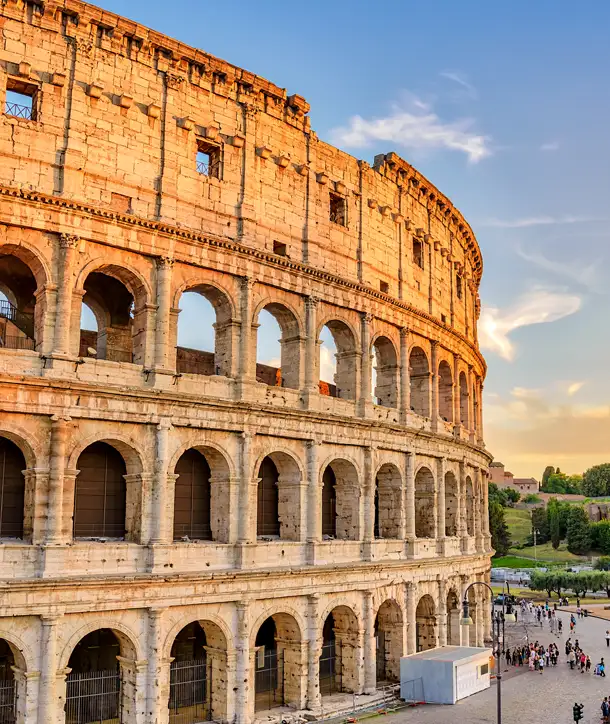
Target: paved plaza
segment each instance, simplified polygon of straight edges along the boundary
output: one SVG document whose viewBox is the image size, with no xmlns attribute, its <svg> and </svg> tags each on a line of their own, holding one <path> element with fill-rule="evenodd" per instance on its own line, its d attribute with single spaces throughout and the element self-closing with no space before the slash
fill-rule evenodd
<svg viewBox="0 0 610 724">
<path fill-rule="evenodd" d="M 576 700 L 585 706 L 582 724 L 598 724 L 601 718 L 600 705 L 603 696 L 610 696 L 610 676 L 603 678 L 570 670 L 564 650 L 564 644 L 569 632 L 569 613 L 561 612 L 564 631 L 561 638 L 554 636 L 546 624 L 542 629 L 534 624 L 526 626 L 527 632 L 519 624 L 507 633 L 507 640 L 511 647 L 520 642 L 527 633 L 532 641 L 538 640 L 546 646 L 553 640 L 559 645 L 560 659 L 557 667 L 548 667 L 542 675 L 537 672 L 531 672 L 525 667 L 510 667 L 509 672 L 503 673 L 502 690 L 503 710 L 503 724 L 567 724 L 572 721 L 572 706 Z M 496 685 L 492 684 L 490 689 L 464 700 L 453 706 L 428 705 L 404 710 L 388 716 L 388 724 L 479 724 L 496 722 Z M 606 647 L 605 632 L 610 626 L 608 621 L 589 617 L 578 621 L 575 635 L 572 639 L 578 638 L 583 649 L 591 658 L 594 666 L 603 656 L 607 665 L 610 661 L 610 649 Z"/>
</svg>

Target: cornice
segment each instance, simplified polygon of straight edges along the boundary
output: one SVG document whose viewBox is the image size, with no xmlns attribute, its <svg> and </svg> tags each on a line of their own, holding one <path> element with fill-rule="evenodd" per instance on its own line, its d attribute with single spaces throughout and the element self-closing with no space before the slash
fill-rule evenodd
<svg viewBox="0 0 610 724">
<path fill-rule="evenodd" d="M 362 296 L 379 301 L 405 311 L 444 331 L 466 345 L 478 360 L 485 376 L 487 368 L 484 358 L 477 347 L 461 333 L 422 310 L 417 309 L 408 303 L 365 285 L 291 259 L 250 247 L 228 237 L 220 237 L 137 216 L 118 212 L 89 203 L 46 194 L 28 189 L 0 186 L 0 197 L 4 196 L 68 210 L 89 217 L 111 221 L 129 227 L 140 227 L 171 238 L 195 242 L 215 248 L 224 249 L 265 263 L 270 266 L 278 267 L 346 289 L 352 290 Z M 189 258 L 188 263 L 193 265 L 193 260 Z M 79 234 L 85 233 L 80 229 Z"/>
</svg>

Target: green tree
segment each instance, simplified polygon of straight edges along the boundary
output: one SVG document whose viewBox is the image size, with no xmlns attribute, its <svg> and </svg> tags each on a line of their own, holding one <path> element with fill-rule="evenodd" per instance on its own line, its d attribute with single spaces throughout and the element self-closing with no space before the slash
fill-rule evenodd
<svg viewBox="0 0 610 724">
<path fill-rule="evenodd" d="M 569 476 L 561 472 L 557 472 L 550 475 L 542 488 L 543 492 L 562 494 L 580 494 L 582 491 L 582 475 L 575 475 Z"/>
<path fill-rule="evenodd" d="M 546 591 L 550 598 L 554 589 L 550 572 L 543 572 L 535 570 L 530 573 L 530 579 L 529 586 L 531 590 L 538 591 Z"/>
<path fill-rule="evenodd" d="M 605 554 L 610 554 L 610 520 L 602 520 L 598 522 L 590 524 L 592 545 L 593 549 Z"/>
<path fill-rule="evenodd" d="M 582 485 L 583 493 L 590 497 L 598 497 L 610 494 L 610 463 L 605 463 L 590 468 L 584 473 Z"/>
<path fill-rule="evenodd" d="M 556 469 L 552 466 L 547 466 L 544 471 L 542 476 L 541 487 L 544 489 L 550 476 L 554 474 Z"/>
<path fill-rule="evenodd" d="M 567 547 L 570 552 L 579 555 L 583 555 L 589 552 L 591 548 L 591 537 L 590 524 L 584 508 L 577 506 L 572 506 L 568 516 L 567 533 Z"/>
<path fill-rule="evenodd" d="M 547 510 L 543 507 L 532 509 L 531 526 L 532 531 L 529 542 L 533 546 L 533 534 L 535 529 L 537 531 L 536 538 L 537 544 L 542 544 L 547 542 L 550 538 L 550 534 Z"/>
<path fill-rule="evenodd" d="M 508 505 L 509 500 L 508 499 L 507 491 L 499 489 L 497 485 L 491 482 L 488 487 L 488 501 L 490 505 L 493 501 L 494 502 L 498 503 L 504 507 Z"/>
<path fill-rule="evenodd" d="M 489 502 L 489 522 L 491 537 L 491 543 L 496 552 L 495 556 L 501 556 L 506 555 L 511 545 L 510 534 L 505 519 L 504 508 L 499 502 Z"/>
<path fill-rule="evenodd" d="M 521 497 L 519 492 L 510 488 L 508 488 L 503 491 L 505 494 L 508 501 L 508 504 L 512 507 L 515 503 L 519 502 L 520 497 Z"/>
<path fill-rule="evenodd" d="M 603 571 L 610 571 L 610 556 L 602 556 L 597 559 L 594 566 L 596 570 Z"/>
<path fill-rule="evenodd" d="M 547 508 L 547 516 L 549 531 L 549 535 L 553 548 L 557 549 L 561 541 L 561 534 L 560 513 L 559 504 L 556 498 L 552 498 L 548 501 Z"/>
</svg>

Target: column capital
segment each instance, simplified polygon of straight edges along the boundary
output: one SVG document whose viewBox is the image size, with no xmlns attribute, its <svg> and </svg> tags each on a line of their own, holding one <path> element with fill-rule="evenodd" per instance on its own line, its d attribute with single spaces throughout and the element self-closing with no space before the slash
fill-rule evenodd
<svg viewBox="0 0 610 724">
<path fill-rule="evenodd" d="M 320 298 L 314 295 L 309 295 L 305 297 L 305 303 L 308 308 L 313 309 L 317 308 L 320 303 Z"/>
<path fill-rule="evenodd" d="M 374 315 L 370 312 L 360 312 L 361 317 L 362 321 L 366 324 L 371 324 L 374 318 Z"/>
<path fill-rule="evenodd" d="M 306 441 L 306 445 L 307 449 L 313 449 L 317 447 L 322 445 L 322 441 L 321 439 L 316 437 L 317 438 L 313 438 Z"/>
<path fill-rule="evenodd" d="M 171 269 L 175 262 L 175 258 L 168 256 L 163 256 L 156 259 L 156 264 L 158 269 Z"/>
<path fill-rule="evenodd" d="M 40 617 L 41 624 L 46 627 L 52 627 L 58 624 L 63 617 L 63 613 L 56 613 L 54 614 L 41 614 Z"/>
<path fill-rule="evenodd" d="M 253 278 L 249 276 L 244 275 L 244 276 L 239 277 L 240 281 L 240 286 L 243 291 L 251 291 L 253 287 L 255 282 Z"/>
<path fill-rule="evenodd" d="M 160 431 L 167 430 L 167 431 L 171 430 L 173 426 L 170 418 L 160 418 L 157 424 L 157 430 Z"/>
<path fill-rule="evenodd" d="M 167 607 L 158 607 L 154 606 L 148 608 L 148 615 L 149 619 L 159 620 L 162 616 L 168 609 Z"/>
<path fill-rule="evenodd" d="M 404 339 L 408 338 L 409 334 L 410 334 L 411 330 L 409 327 L 405 326 L 400 328 L 399 333 L 401 338 Z"/>
<path fill-rule="evenodd" d="M 76 235 L 67 233 L 61 233 L 59 236 L 60 247 L 64 249 L 77 249 L 80 242 L 80 238 Z"/>
<path fill-rule="evenodd" d="M 70 416 L 62 414 L 55 414 L 50 417 L 51 422 L 56 424 L 58 423 L 62 423 L 67 424 L 73 420 Z"/>
</svg>

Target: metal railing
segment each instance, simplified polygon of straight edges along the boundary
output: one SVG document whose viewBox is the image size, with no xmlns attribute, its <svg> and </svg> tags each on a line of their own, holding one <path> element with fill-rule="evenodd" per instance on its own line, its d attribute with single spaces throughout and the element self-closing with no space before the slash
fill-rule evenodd
<svg viewBox="0 0 610 724">
<path fill-rule="evenodd" d="M 34 315 L 27 313 L 21 311 L 7 300 L 0 300 L 0 317 L 6 319 L 11 322 L 29 337 L 33 339 L 34 337 Z"/>
<path fill-rule="evenodd" d="M 20 350 L 35 350 L 36 346 L 35 340 L 28 337 L 6 336 L 3 337 L 0 333 L 0 348 Z"/>
<path fill-rule="evenodd" d="M 258 651 L 256 658 L 255 679 L 255 707 L 257 711 L 271 709 L 285 705 L 284 692 L 284 667 L 283 652 L 276 649 Z"/>
<path fill-rule="evenodd" d="M 342 692 L 341 644 L 337 641 L 330 641 L 322 646 L 321 655 L 319 659 L 319 682 L 320 692 L 323 696 Z"/>
<path fill-rule="evenodd" d="M 28 120 L 34 120 L 34 110 L 32 106 L 22 105 L 15 103 L 6 102 L 5 107 L 5 115 L 21 118 Z"/>
<path fill-rule="evenodd" d="M 201 524 L 194 523 L 190 524 L 174 524 L 174 541 L 180 541 L 186 538 L 193 540 L 213 540 L 211 528 L 209 524 Z"/>
<path fill-rule="evenodd" d="M 203 658 L 184 661 L 175 661 L 171 663 L 170 672 L 169 719 L 170 724 L 197 724 L 211 719 L 211 667 L 207 664 L 207 658 Z"/>
<path fill-rule="evenodd" d="M 120 540 L 125 539 L 125 528 L 124 524 L 114 524 L 106 522 L 90 523 L 76 522 L 73 527 L 73 532 L 74 538 L 86 539 L 97 538 L 106 538 Z"/>
<path fill-rule="evenodd" d="M 117 669 L 109 670 L 75 673 L 71 673 L 66 677 L 67 692 L 66 690 L 65 720 L 66 724 L 120 724 L 120 710 L 121 680 L 120 673 Z"/>
<path fill-rule="evenodd" d="M 0 679 L 0 724 L 15 724 L 16 720 L 16 687 L 14 678 L 12 678 L 12 672 L 8 671 L 10 677 Z"/>
</svg>

